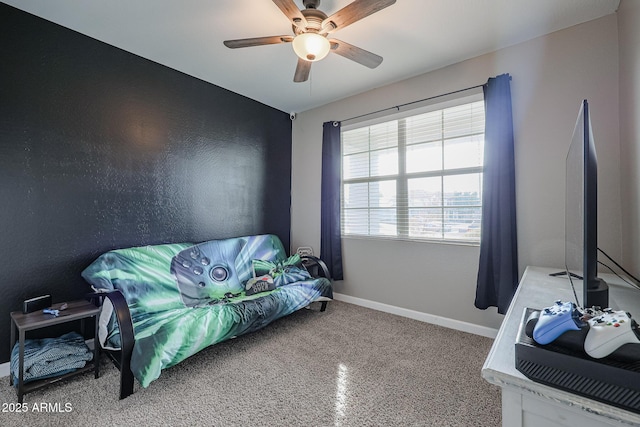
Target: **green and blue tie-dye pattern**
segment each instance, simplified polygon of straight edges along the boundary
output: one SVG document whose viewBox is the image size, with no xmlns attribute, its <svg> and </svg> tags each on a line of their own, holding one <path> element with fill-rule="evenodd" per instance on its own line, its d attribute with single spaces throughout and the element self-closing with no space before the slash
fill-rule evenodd
<svg viewBox="0 0 640 427">
<path fill-rule="evenodd" d="M 194 245 L 190 243 L 182 243 L 140 247 L 114 250 L 102 255 L 82 272 L 82 276 L 97 290 L 105 291 L 120 290 L 128 302 L 132 317 L 136 316 L 138 312 L 143 313 L 156 312 L 184 306 L 177 291 L 175 278 L 171 274 L 168 267 L 171 263 L 172 258 L 181 251 Z"/>
<path fill-rule="evenodd" d="M 320 278 L 281 287 L 255 298 L 244 300 L 238 298 L 236 302 L 206 307 L 187 308 L 170 311 L 152 327 L 144 328 L 136 327 L 136 341 L 131 363 L 132 371 L 143 387 L 147 387 L 151 382 L 159 377 L 161 370 L 174 365 L 205 348 L 233 337 L 258 330 L 275 320 L 302 308 L 321 296 L 330 296 L 331 285 L 327 279 Z"/>
<path fill-rule="evenodd" d="M 243 289 L 244 283 L 253 276 L 252 261 L 257 259 L 279 264 L 287 261 L 286 253 L 279 239 L 271 234 L 215 241 L 194 245 L 189 243 L 162 245 L 116 250 L 104 254 L 83 272 L 83 277 L 97 289 L 121 291 L 129 304 L 136 339 L 131 363 L 132 371 L 144 388 L 160 375 L 161 370 L 174 365 L 208 346 L 242 334 L 260 329 L 272 321 L 298 310 L 321 296 L 331 297 L 331 283 L 326 279 L 313 279 L 301 281 L 266 292 L 248 297 L 243 292 L 221 299 L 221 295 L 229 289 Z M 216 277 L 215 268 L 219 268 L 222 276 Z"/>
</svg>

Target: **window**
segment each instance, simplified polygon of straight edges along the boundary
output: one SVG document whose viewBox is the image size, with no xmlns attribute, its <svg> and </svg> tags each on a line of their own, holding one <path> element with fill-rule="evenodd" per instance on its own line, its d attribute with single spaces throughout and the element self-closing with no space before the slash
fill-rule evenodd
<svg viewBox="0 0 640 427">
<path fill-rule="evenodd" d="M 347 236 L 373 236 L 414 240 L 451 241 L 479 243 L 480 235 L 484 140 L 484 101 L 468 102 L 461 104 L 448 106 L 395 119 L 366 125 L 345 126 L 342 130 L 342 235 Z"/>
</svg>

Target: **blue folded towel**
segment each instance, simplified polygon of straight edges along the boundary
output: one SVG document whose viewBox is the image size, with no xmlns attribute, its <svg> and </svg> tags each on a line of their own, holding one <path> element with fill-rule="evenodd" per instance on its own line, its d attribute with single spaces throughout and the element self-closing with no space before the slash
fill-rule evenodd
<svg viewBox="0 0 640 427">
<path fill-rule="evenodd" d="M 82 336 L 74 331 L 56 338 L 32 339 L 25 340 L 24 365 L 23 383 L 41 379 L 61 375 L 83 367 L 93 358 L 93 354 L 86 345 Z M 18 382 L 19 354 L 19 343 L 16 343 L 11 354 L 10 368 L 14 384 L 16 387 Z"/>
</svg>

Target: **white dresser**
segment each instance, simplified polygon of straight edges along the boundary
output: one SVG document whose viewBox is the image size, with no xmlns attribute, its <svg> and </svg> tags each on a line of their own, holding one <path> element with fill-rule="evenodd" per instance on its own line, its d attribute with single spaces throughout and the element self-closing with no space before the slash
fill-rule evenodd
<svg viewBox="0 0 640 427">
<path fill-rule="evenodd" d="M 556 300 L 575 301 L 568 278 L 562 277 L 550 277 L 548 274 L 559 270 L 536 267 L 527 267 L 493 345 L 482 369 L 482 376 L 489 382 L 502 388 L 502 423 L 504 427 L 536 426 L 578 426 L 582 427 L 599 426 L 640 426 L 640 415 L 581 396 L 531 381 L 515 369 L 515 342 L 524 311 L 527 307 L 539 309 L 553 305 Z M 609 299 L 611 308 L 629 311 L 633 318 L 640 322 L 640 291 L 627 285 L 614 275 L 600 275 L 610 285 Z M 575 289 L 582 302 L 582 287 Z"/>
</svg>

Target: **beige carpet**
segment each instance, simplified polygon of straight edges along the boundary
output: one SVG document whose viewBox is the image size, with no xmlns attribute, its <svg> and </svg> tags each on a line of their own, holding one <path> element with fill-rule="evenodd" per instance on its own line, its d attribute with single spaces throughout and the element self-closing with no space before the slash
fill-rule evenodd
<svg viewBox="0 0 640 427">
<path fill-rule="evenodd" d="M 8 377 L 2 378 L 0 389 L 0 426 L 11 426 L 346 426 L 497 426 L 501 424 L 500 391 L 482 379 L 480 370 L 492 343 L 490 339 L 340 302 L 331 302 L 324 314 L 314 305 L 275 322 L 258 332 L 210 347 L 162 373 L 161 377 L 144 390 L 136 384 L 135 393 L 123 401 L 118 400 L 118 371 L 104 359 L 101 378 L 94 380 L 92 373 L 25 395 L 26 413 L 5 412 L 17 401 L 14 389 L 8 385 Z"/>
</svg>

